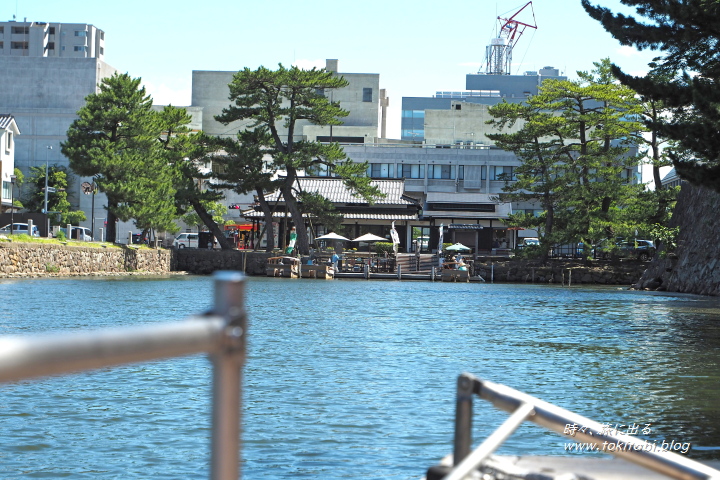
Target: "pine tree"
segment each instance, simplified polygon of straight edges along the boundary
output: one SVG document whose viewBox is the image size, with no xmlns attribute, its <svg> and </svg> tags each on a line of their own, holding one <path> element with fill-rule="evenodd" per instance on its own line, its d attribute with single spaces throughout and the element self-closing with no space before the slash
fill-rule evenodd
<svg viewBox="0 0 720 480">
<path fill-rule="evenodd" d="M 604 28 L 623 45 L 634 46 L 640 49 L 661 50 L 663 55 L 653 60 L 653 75 L 636 77 L 625 74 L 617 66 L 613 66 L 613 72 L 621 81 L 649 99 L 660 101 L 673 110 L 673 115 L 649 121 L 650 129 L 656 129 L 663 137 L 677 141 L 687 154 L 670 154 L 678 174 L 692 183 L 705 186 L 720 192 L 720 115 L 720 87 L 720 52 L 717 48 L 720 38 L 717 19 L 720 14 L 720 2 L 703 0 L 622 0 L 623 5 L 636 7 L 637 16 L 649 20 L 646 24 L 633 17 L 612 13 L 609 9 L 591 4 L 590 0 L 582 0 L 583 6 L 591 17 L 601 22 Z"/>
<path fill-rule="evenodd" d="M 275 71 L 262 67 L 254 71 L 247 68 L 235 74 L 229 86 L 231 105 L 215 118 L 224 125 L 239 120 L 250 120 L 247 130 L 263 129 L 267 132 L 266 143 L 262 147 L 264 153 L 272 157 L 271 172 L 283 171 L 284 175 L 280 190 L 293 222 L 297 228 L 297 248 L 301 254 L 310 252 L 302 209 L 298 202 L 299 191 L 297 179 L 300 171 L 310 171 L 321 165 L 327 166 L 329 171 L 340 175 L 348 188 L 371 203 L 380 193 L 378 189 L 370 185 L 370 179 L 365 176 L 367 164 L 349 162 L 338 143 L 326 144 L 298 139 L 300 122 L 304 121 L 318 125 L 339 125 L 348 112 L 340 108 L 339 102 L 332 102 L 325 97 L 324 92 L 348 86 L 348 81 L 329 72 L 315 69 L 307 71 L 296 67 L 286 68 L 281 65 Z"/>
<path fill-rule="evenodd" d="M 610 72 L 609 59 L 594 63 L 595 69 L 590 72 L 578 72 L 579 79 L 574 81 L 549 79 L 543 82 L 537 95 L 529 97 L 524 105 L 503 103 L 491 108 L 490 112 L 496 119 L 489 122 L 502 129 L 518 124 L 521 128 L 516 132 L 489 135 L 500 147 L 515 152 L 522 163 L 516 170 L 517 182 L 507 184 L 505 189 L 513 200 L 537 200 L 544 210 L 542 230 L 544 234 L 542 246 L 546 252 L 555 243 L 586 241 L 592 242 L 615 235 L 618 212 L 635 190 L 622 172 L 637 165 L 637 159 L 628 153 L 627 141 L 641 126 L 631 118 L 640 110 L 633 90 L 616 83 Z M 516 221 L 530 222 L 534 219 L 515 217 Z"/>
<path fill-rule="evenodd" d="M 93 176 L 99 190 L 106 194 L 108 203 L 107 238 L 111 242 L 116 240 L 116 219 L 127 221 L 134 218 L 140 220 L 142 228 L 152 227 L 162 229 L 168 227 L 175 216 L 173 170 L 168 169 L 159 140 L 162 129 L 157 112 L 152 110 L 152 100 L 140 85 L 141 79 L 115 73 L 112 77 L 103 79 L 97 92 L 86 97 L 86 103 L 77 113 L 78 117 L 71 125 L 67 133 L 68 140 L 62 144 L 62 152 L 70 161 L 70 166 L 78 175 Z"/>
</svg>

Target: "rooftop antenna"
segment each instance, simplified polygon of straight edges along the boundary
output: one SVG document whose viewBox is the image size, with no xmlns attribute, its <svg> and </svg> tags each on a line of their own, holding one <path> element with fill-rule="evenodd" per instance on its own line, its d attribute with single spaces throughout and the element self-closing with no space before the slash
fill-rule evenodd
<svg viewBox="0 0 720 480">
<path fill-rule="evenodd" d="M 491 39 L 490 44 L 486 48 L 486 57 L 485 74 L 492 75 L 510 75 L 512 56 L 512 50 L 519 40 L 526 28 L 537 29 L 534 11 L 532 7 L 532 1 L 530 1 L 508 18 L 497 16 L 498 24 L 498 34 L 496 38 Z M 532 13 L 532 24 L 519 21 L 515 18 L 529 6 Z"/>
</svg>

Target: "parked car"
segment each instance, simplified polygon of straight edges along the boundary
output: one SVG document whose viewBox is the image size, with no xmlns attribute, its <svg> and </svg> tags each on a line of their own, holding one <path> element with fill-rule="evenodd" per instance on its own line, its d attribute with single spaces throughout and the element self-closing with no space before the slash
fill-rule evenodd
<svg viewBox="0 0 720 480">
<path fill-rule="evenodd" d="M 199 238 L 198 233 L 181 233 L 174 239 L 173 244 L 173 248 L 198 248 Z"/>
<path fill-rule="evenodd" d="M 28 223 L 12 223 L 12 234 L 28 234 Z M 1 228 L 0 229 L 0 234 L 11 234 L 10 223 Z M 39 231 L 37 226 L 33 224 L 32 232 L 32 236 L 39 237 Z"/>
<path fill-rule="evenodd" d="M 633 258 L 636 258 L 642 261 L 646 261 L 652 258 L 655 254 L 656 249 L 652 241 L 648 240 L 634 240 L 632 241 L 624 241 L 617 244 L 621 256 Z"/>
<path fill-rule="evenodd" d="M 648 240 L 635 239 L 631 240 L 620 241 L 613 243 L 606 241 L 596 247 L 595 254 L 597 258 L 623 257 L 624 258 L 636 258 L 642 261 L 646 261 L 652 258 L 655 254 L 656 249 L 652 241 Z"/>
<path fill-rule="evenodd" d="M 148 244 L 149 242 L 147 238 L 148 237 L 143 238 L 141 233 L 133 233 L 132 236 L 132 243 L 135 244 Z"/>
<path fill-rule="evenodd" d="M 84 241 L 91 241 L 93 240 L 90 229 L 85 227 L 75 226 L 71 226 L 71 234 L 69 239 L 74 239 Z M 62 227 L 58 230 L 62 231 L 68 238 L 66 227 Z"/>
<path fill-rule="evenodd" d="M 529 246 L 539 246 L 540 242 L 538 238 L 532 237 L 527 237 L 522 240 L 522 243 L 520 243 L 519 248 L 523 248 Z"/>
</svg>

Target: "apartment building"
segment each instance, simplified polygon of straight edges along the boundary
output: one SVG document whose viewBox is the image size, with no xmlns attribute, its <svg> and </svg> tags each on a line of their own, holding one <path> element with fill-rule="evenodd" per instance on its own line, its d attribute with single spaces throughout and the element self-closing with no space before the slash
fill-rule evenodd
<svg viewBox="0 0 720 480">
<path fill-rule="evenodd" d="M 104 32 L 92 25 L 87 24 L 16 21 L 0 22 L 0 55 L 5 56 L 30 57 L 96 58 L 102 60 L 104 56 Z"/>
</svg>

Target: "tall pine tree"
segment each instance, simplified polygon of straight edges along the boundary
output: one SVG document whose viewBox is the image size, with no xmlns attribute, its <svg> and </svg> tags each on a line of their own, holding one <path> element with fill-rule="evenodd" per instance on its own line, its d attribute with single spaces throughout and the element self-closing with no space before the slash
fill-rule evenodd
<svg viewBox="0 0 720 480">
<path fill-rule="evenodd" d="M 162 128 L 158 113 L 152 110 L 152 99 L 140 85 L 141 79 L 117 73 L 111 77 L 103 79 L 97 92 L 86 97 L 86 103 L 77 113 L 78 117 L 71 125 L 67 133 L 68 140 L 62 144 L 62 152 L 70 161 L 70 167 L 81 176 L 93 176 L 100 191 L 107 195 L 107 240 L 113 242 L 116 238 L 116 218 L 126 222 L 133 218 L 141 219 L 142 228 L 166 228 L 176 216 L 174 201 L 174 170 L 168 168 L 159 140 Z"/>
<path fill-rule="evenodd" d="M 647 24 L 631 16 L 612 13 L 609 9 L 594 5 L 588 0 L 582 0 L 583 6 L 591 17 L 601 22 L 604 28 L 623 45 L 634 46 L 640 49 L 660 50 L 663 54 L 652 63 L 653 74 L 643 77 L 636 77 L 625 74 L 615 65 L 612 70 L 622 83 L 629 86 L 648 99 L 660 101 L 673 110 L 673 114 L 649 121 L 649 127 L 656 130 L 664 137 L 677 142 L 689 155 L 672 154 L 671 158 L 678 174 L 692 183 L 705 186 L 720 192 L 720 91 L 717 84 L 720 80 L 720 29 L 718 25 L 720 2 L 704 0 L 621 0 L 622 4 L 636 8 L 637 16 L 643 18 Z"/>
<path fill-rule="evenodd" d="M 240 120 L 249 120 L 247 130 L 261 129 L 269 135 L 264 136 L 266 143 L 259 146 L 263 152 L 272 158 L 271 172 L 282 171 L 284 175 L 280 190 L 293 222 L 297 229 L 297 248 L 301 254 L 309 253 L 308 239 L 302 207 L 297 200 L 302 193 L 298 188 L 297 178 L 300 173 L 325 165 L 329 171 L 342 177 L 348 188 L 371 203 L 381 192 L 370 184 L 370 180 L 365 174 L 368 165 L 349 161 L 337 143 L 325 144 L 301 139 L 301 122 L 307 122 L 317 125 L 339 125 L 348 112 L 340 108 L 339 102 L 332 102 L 323 93 L 347 86 L 348 82 L 344 79 L 324 70 L 302 70 L 296 67 L 286 68 L 280 65 L 275 71 L 260 66 L 257 70 L 245 69 L 236 73 L 229 85 L 231 104 L 215 119 L 225 124 Z"/>
</svg>

